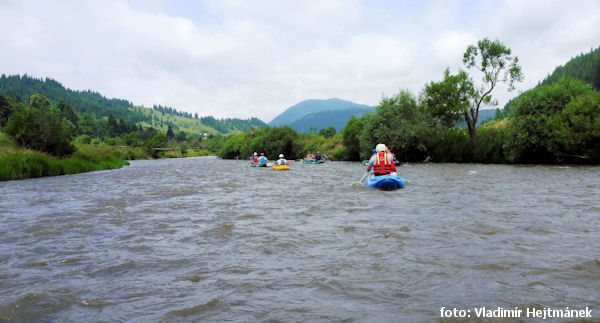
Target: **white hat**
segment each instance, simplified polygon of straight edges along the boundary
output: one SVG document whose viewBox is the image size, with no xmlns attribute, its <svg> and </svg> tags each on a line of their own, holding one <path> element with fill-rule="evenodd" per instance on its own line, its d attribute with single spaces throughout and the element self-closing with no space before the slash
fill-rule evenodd
<svg viewBox="0 0 600 323">
<path fill-rule="evenodd" d="M 258 155 L 257 154 L 257 152 L 254 152 L 254 156 Z"/>
<path fill-rule="evenodd" d="M 279 154 L 279 158 L 284 158 L 284 155 L 283 154 Z"/>
<path fill-rule="evenodd" d="M 379 152 L 384 152 L 386 151 L 386 147 L 385 144 L 381 144 L 381 143 L 376 146 L 376 151 Z"/>
</svg>

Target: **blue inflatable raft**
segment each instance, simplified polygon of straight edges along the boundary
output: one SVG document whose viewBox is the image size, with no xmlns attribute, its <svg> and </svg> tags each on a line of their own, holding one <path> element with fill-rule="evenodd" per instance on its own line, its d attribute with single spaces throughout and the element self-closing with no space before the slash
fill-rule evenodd
<svg viewBox="0 0 600 323">
<path fill-rule="evenodd" d="M 366 186 L 371 187 L 377 188 L 383 190 L 395 190 L 399 189 L 404 188 L 404 183 L 406 180 L 398 176 L 394 175 L 384 175 L 382 176 L 378 176 L 371 180 L 371 176 L 368 176 L 366 180 Z"/>
</svg>

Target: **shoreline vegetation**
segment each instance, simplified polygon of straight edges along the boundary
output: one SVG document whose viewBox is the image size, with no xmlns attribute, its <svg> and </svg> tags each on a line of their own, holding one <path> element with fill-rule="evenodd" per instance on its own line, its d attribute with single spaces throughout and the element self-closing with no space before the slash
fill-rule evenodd
<svg viewBox="0 0 600 323">
<path fill-rule="evenodd" d="M 214 155 L 224 159 L 247 159 L 255 152 L 264 154 L 270 160 L 276 160 L 280 153 L 290 160 L 297 160 L 318 151 L 329 160 L 361 161 L 369 158 L 376 144 L 385 143 L 401 162 L 479 163 L 514 164 L 600 164 L 600 68 L 600 47 L 573 59 L 535 87 L 516 96 L 488 122 L 478 124 L 479 111 L 496 106 L 491 94 L 501 83 L 511 88 L 523 79 L 518 60 L 503 43 L 484 39 L 468 47 L 463 58 L 464 68 L 453 74 L 446 68 L 441 80 L 427 83 L 418 95 L 404 89 L 392 97 L 383 97 L 373 113 L 368 113 L 359 118 L 351 117 L 341 131 L 337 132 L 333 126 L 300 134 L 289 126 L 269 127 L 260 120 L 216 119 L 209 117 L 184 118 L 183 114 L 171 108 L 157 107 L 147 111 L 152 117 L 139 118 L 140 113 L 125 113 L 110 104 L 121 104 L 130 112 L 129 103 L 123 100 L 109 100 L 90 92 L 68 92 L 56 82 L 44 82 L 25 78 L 27 84 L 55 85 L 44 94 L 64 98 L 82 104 L 75 107 L 64 101 L 53 102 L 42 94 L 33 92 L 25 104 L 21 78 L 1 76 L 0 80 L 11 81 L 11 87 L 0 87 L 1 93 L 15 93 L 0 96 L 0 181 L 69 174 L 128 166 L 127 160 L 186 157 Z M 205 127 L 204 121 L 213 126 L 214 133 L 190 131 L 185 122 Z M 474 81 L 473 75 L 485 75 L 479 82 Z M 91 102 L 105 102 L 106 106 L 91 105 Z M 182 120 L 170 119 L 175 115 Z"/>
<path fill-rule="evenodd" d="M 97 142 L 93 144 L 82 144 L 76 145 L 76 151 L 69 157 L 59 157 L 46 153 L 18 147 L 13 141 L 4 134 L 0 132 L 0 181 L 17 180 L 50 176 L 66 175 L 94 171 L 116 169 L 129 165 L 129 160 L 146 159 L 153 159 L 152 155 L 140 147 L 112 146 L 102 142 Z M 205 150 L 198 150 L 188 149 L 185 154 L 178 150 L 172 150 L 161 152 L 159 158 L 175 158 L 215 155 Z"/>
</svg>

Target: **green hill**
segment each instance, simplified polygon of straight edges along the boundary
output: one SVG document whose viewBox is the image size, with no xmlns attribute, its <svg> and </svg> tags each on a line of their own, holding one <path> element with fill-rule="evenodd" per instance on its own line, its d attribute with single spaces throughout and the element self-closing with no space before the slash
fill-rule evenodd
<svg viewBox="0 0 600 323">
<path fill-rule="evenodd" d="M 540 83 L 543 85 L 547 85 L 555 83 L 564 77 L 570 77 L 584 81 L 584 82 L 592 84 L 595 88 L 600 90 L 600 47 L 590 51 L 589 53 L 583 55 L 583 53 L 572 59 L 563 66 L 559 66 Z"/>
<path fill-rule="evenodd" d="M 196 114 L 179 111 L 171 107 L 155 106 L 151 108 L 135 106 L 129 101 L 121 99 L 109 99 L 96 92 L 90 91 L 76 91 L 66 88 L 60 83 L 50 78 L 40 79 L 33 78 L 27 75 L 13 75 L 7 76 L 3 74 L 0 78 L 0 94 L 17 98 L 27 104 L 30 96 L 34 94 L 40 94 L 56 103 L 63 101 L 72 106 L 74 111 L 83 118 L 100 119 L 107 119 L 111 115 L 130 127 L 135 126 L 151 127 L 166 132 L 169 124 L 174 131 L 182 131 L 190 133 L 196 133 L 222 134 L 243 132 L 253 129 L 266 127 L 266 124 L 257 118 L 245 119 L 230 118 L 226 119 L 216 119 L 212 117 L 200 117 Z"/>
<path fill-rule="evenodd" d="M 301 119 L 307 115 L 312 113 L 316 113 L 333 110 L 344 110 L 354 108 L 372 109 L 372 107 L 335 98 L 324 100 L 311 99 L 303 101 L 287 109 L 272 120 L 269 124 L 271 126 L 275 126 L 290 125 L 294 122 Z M 325 127 L 331 126 L 330 124 Z"/>
<path fill-rule="evenodd" d="M 600 90 L 600 47 L 598 47 L 585 54 L 581 54 L 570 60 L 563 66 L 559 66 L 534 88 L 536 88 L 542 85 L 549 85 L 557 82 L 564 77 L 569 77 L 581 80 L 585 82 L 593 85 L 595 89 Z M 500 119 L 506 117 L 510 112 L 515 101 L 520 95 L 508 101 L 504 107 L 503 112 L 496 117 Z"/>
<path fill-rule="evenodd" d="M 341 110 L 331 110 L 320 112 L 307 114 L 304 117 L 289 124 L 289 126 L 299 132 L 309 132 L 312 130 L 318 130 L 332 126 L 338 131 L 343 129 L 348 121 L 353 116 L 360 117 L 369 112 L 374 112 L 374 108 L 369 107 L 365 108 L 361 107 L 352 108 Z"/>
</svg>

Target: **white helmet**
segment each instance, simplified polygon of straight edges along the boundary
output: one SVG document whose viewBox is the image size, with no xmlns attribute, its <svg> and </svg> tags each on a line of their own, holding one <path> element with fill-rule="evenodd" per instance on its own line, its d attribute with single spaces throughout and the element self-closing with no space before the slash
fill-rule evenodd
<svg viewBox="0 0 600 323">
<path fill-rule="evenodd" d="M 279 154 L 279 158 L 284 158 L 284 155 L 283 154 Z"/>
<path fill-rule="evenodd" d="M 386 147 L 385 144 L 381 144 L 381 143 L 376 146 L 376 151 L 379 152 L 384 152 L 386 151 Z"/>
<path fill-rule="evenodd" d="M 257 152 L 254 152 L 254 156 L 257 156 Z"/>
</svg>

